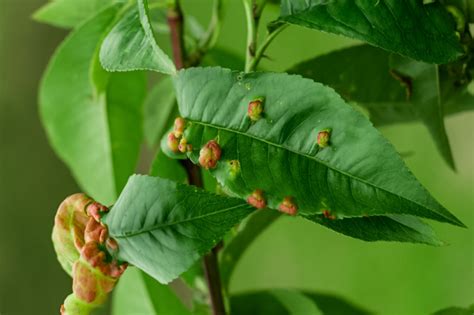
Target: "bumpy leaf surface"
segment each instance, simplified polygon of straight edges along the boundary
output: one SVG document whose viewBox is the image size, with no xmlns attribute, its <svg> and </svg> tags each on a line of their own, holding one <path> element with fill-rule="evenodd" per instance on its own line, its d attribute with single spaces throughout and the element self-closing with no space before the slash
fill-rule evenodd
<svg viewBox="0 0 474 315">
<path fill-rule="evenodd" d="M 118 258 L 128 262 L 141 269 L 162 283 L 167 283 L 174 279 L 192 266 L 195 261 L 210 250 L 225 234 L 232 227 L 254 210 L 240 199 L 218 196 L 191 186 L 179 184 L 168 180 L 146 176 L 135 175 L 131 177 L 120 197 L 104 220 L 109 228 L 110 236 L 117 240 L 119 247 Z"/>
<path fill-rule="evenodd" d="M 104 204 L 113 203 L 128 177 L 134 170 L 142 137 L 142 119 L 141 108 L 145 92 L 145 79 L 143 73 L 117 74 L 108 74 L 98 66 L 97 51 L 105 31 L 113 20 L 118 10 L 116 5 L 103 11 L 76 30 L 60 45 L 47 68 L 41 85 L 39 98 L 41 117 L 51 144 L 57 153 L 69 167 L 82 188 L 95 199 Z"/>
<path fill-rule="evenodd" d="M 274 23 L 285 22 L 365 41 L 371 44 L 415 59 L 431 63 L 446 63 L 461 57 L 463 51 L 455 32 L 455 24 L 453 19 L 440 3 L 434 1 L 424 4 L 422 0 L 357 0 L 353 1 L 291 0 L 282 0 L 280 19 Z"/>
<path fill-rule="evenodd" d="M 331 89 L 313 81 L 292 75 L 272 73 L 255 73 L 245 74 L 219 68 L 196 68 L 180 71 L 175 82 L 180 113 L 188 121 L 185 137 L 193 147 L 193 151 L 188 153 L 193 162 L 198 163 L 199 149 L 210 140 L 215 140 L 221 148 L 222 155 L 216 167 L 210 171 L 222 185 L 241 198 L 247 198 L 257 189 L 263 190 L 269 208 L 278 209 L 284 197 L 291 197 L 302 215 L 310 215 L 328 210 L 337 217 L 354 217 L 390 214 L 408 214 L 463 225 L 456 218 L 435 201 L 410 172 L 392 146 L 370 123 L 366 118 L 348 105 Z M 262 118 L 254 123 L 247 116 L 248 103 L 258 97 L 264 97 L 264 110 Z M 316 142 L 319 132 L 331 128 L 329 146 L 321 149 Z"/>
</svg>

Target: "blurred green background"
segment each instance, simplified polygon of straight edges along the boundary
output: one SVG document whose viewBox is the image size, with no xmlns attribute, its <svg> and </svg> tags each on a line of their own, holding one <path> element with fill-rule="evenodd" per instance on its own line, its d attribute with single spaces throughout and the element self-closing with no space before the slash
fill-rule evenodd
<svg viewBox="0 0 474 315">
<path fill-rule="evenodd" d="M 431 222 L 441 238 L 451 245 L 440 248 L 396 243 L 366 243 L 340 235 L 308 222 L 291 218 L 283 218 L 260 237 L 248 251 L 236 271 L 231 287 L 233 292 L 274 287 L 299 288 L 340 295 L 379 314 L 396 315 L 409 315 L 426 314 L 451 305 L 466 306 L 474 302 L 474 113 L 465 113 L 449 117 L 446 121 L 458 172 L 451 171 L 441 159 L 426 129 L 420 123 L 383 128 L 384 133 L 400 152 L 414 152 L 405 160 L 413 172 L 435 197 L 466 224 L 469 230 Z M 66 196 L 79 190 L 66 167 L 57 159 L 49 146 L 39 120 L 37 105 L 37 86 L 49 57 L 66 32 L 33 22 L 30 18 L 33 11 L 44 4 L 46 0 L 0 0 L 0 314 L 58 314 L 59 306 L 70 290 L 70 280 L 56 262 L 50 238 L 54 214 L 58 205 Z M 344 38 L 290 26 L 274 43 L 267 52 L 270 58 L 261 64 L 265 69 L 281 71 L 302 60 L 356 43 Z M 222 34 L 218 45 L 243 54 L 246 34 L 241 0 L 228 0 L 229 5 Z M 186 0 L 183 8 L 205 24 L 209 16 L 210 0 Z M 263 19 L 267 20 L 277 15 L 278 7 L 269 7 Z"/>
</svg>

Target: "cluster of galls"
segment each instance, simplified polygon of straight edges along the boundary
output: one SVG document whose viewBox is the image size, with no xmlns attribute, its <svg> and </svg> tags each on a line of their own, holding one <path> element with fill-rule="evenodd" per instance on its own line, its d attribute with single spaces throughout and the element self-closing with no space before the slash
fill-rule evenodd
<svg viewBox="0 0 474 315">
<path fill-rule="evenodd" d="M 192 146 L 188 144 L 183 136 L 186 123 L 183 118 L 179 117 L 174 121 L 174 130 L 168 136 L 168 146 L 171 151 L 184 153 L 192 150 Z M 222 150 L 216 140 L 210 140 L 201 148 L 199 156 L 199 164 L 206 169 L 212 169 L 216 168 L 218 162 L 221 158 Z M 262 118 L 264 111 L 264 97 L 258 97 L 249 102 L 247 110 L 247 116 L 253 123 Z M 257 188 L 247 199 L 247 203 L 258 209 L 264 209 L 267 205 L 267 201 L 262 190 Z M 298 208 L 292 196 L 286 196 L 280 203 L 278 209 L 283 212 L 293 216 L 298 213 Z M 317 136 L 316 142 L 320 149 L 329 146 L 330 142 L 331 129 L 327 128 L 320 131 Z M 238 160 L 231 160 L 229 163 L 229 175 L 234 178 L 240 170 L 240 164 Z"/>
<path fill-rule="evenodd" d="M 106 301 L 107 295 L 114 287 L 118 279 L 126 269 L 127 264 L 119 262 L 110 255 L 118 250 L 117 242 L 108 236 L 108 229 L 100 220 L 101 216 L 110 209 L 94 201 L 83 194 L 76 194 L 67 198 L 61 204 L 56 214 L 52 237 L 54 246 L 60 263 L 67 273 L 73 277 L 73 293 L 67 297 L 61 308 L 61 315 L 86 315 Z"/>
<path fill-rule="evenodd" d="M 184 132 L 186 125 L 186 121 L 181 117 L 177 117 L 174 122 L 174 128 L 172 132 L 168 134 L 167 143 L 168 147 L 172 152 L 177 153 L 179 152 L 184 153 L 193 151 L 192 145 L 187 143 L 187 141 L 184 137 Z"/>
<path fill-rule="evenodd" d="M 257 189 L 247 198 L 247 202 L 254 207 L 258 209 L 264 209 L 267 205 L 267 201 L 264 193 L 261 189 Z M 278 207 L 279 211 L 294 216 L 298 213 L 298 208 L 296 204 L 291 196 L 286 196 L 280 203 Z"/>
</svg>

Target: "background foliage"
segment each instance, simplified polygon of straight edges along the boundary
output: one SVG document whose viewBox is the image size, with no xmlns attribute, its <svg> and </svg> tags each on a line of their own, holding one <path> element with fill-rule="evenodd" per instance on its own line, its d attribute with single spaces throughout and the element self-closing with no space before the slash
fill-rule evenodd
<svg viewBox="0 0 474 315">
<path fill-rule="evenodd" d="M 58 200 L 77 190 L 64 167 L 54 156 L 45 141 L 44 132 L 39 126 L 35 88 L 46 61 L 63 34 L 46 26 L 34 24 L 28 16 L 45 1 L 28 1 L 0 0 L 0 69 L 3 75 L 0 84 L 0 314 L 55 313 L 59 304 L 69 290 L 69 281 L 55 261 L 49 236 L 53 216 Z M 473 231 L 432 223 L 438 233 L 451 245 L 440 248 L 406 244 L 388 243 L 369 244 L 344 237 L 323 228 L 315 228 L 313 224 L 291 218 L 282 218 L 256 241 L 238 267 L 230 289 L 235 292 L 251 289 L 264 289 L 270 287 L 292 287 L 340 294 L 372 310 L 390 314 L 425 314 L 450 305 L 464 306 L 471 303 L 474 290 L 473 249 Z M 384 127 L 383 131 L 400 152 L 412 153 L 406 160 L 409 167 L 434 196 L 469 227 L 474 226 L 473 208 L 474 204 L 474 152 L 470 142 L 473 132 L 473 113 L 465 113 L 446 119 L 449 137 L 459 173 L 452 172 L 442 160 L 425 128 L 418 122 L 402 128 L 398 126 Z M 291 26 L 278 38 L 268 51 L 272 59 L 263 61 L 262 66 L 283 71 L 296 63 L 337 48 L 345 47 L 356 43 L 346 39 Z M 242 52 L 246 41 L 241 1 L 231 0 L 218 46 Z M 195 13 L 199 21 L 206 21 L 210 1 L 200 0 L 184 1 L 184 10 Z M 268 9 L 264 21 L 271 20 L 278 14 L 277 8 Z M 23 296 L 31 297 L 27 304 Z"/>
</svg>

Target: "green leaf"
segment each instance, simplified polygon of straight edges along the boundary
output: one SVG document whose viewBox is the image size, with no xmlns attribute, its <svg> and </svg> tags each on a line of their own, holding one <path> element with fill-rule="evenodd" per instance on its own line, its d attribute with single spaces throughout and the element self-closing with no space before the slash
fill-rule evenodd
<svg viewBox="0 0 474 315">
<path fill-rule="evenodd" d="M 147 0 L 137 0 L 137 5 L 130 8 L 108 34 L 103 43 L 100 52 L 100 58 L 102 66 L 108 71 L 125 71 L 148 70 L 160 72 L 167 74 L 172 74 L 176 72 L 174 64 L 158 45 L 150 23 Z"/>
<path fill-rule="evenodd" d="M 232 314 L 239 315 L 245 315 L 249 314 L 256 315 L 265 315 L 269 314 L 276 315 L 334 315 L 368 315 L 372 313 L 355 306 L 341 298 L 335 296 L 291 289 L 271 289 L 273 290 L 251 292 L 239 294 L 231 297 L 231 306 Z"/>
<path fill-rule="evenodd" d="M 414 59 L 432 63 L 445 63 L 455 60 L 463 54 L 463 50 L 456 35 L 454 22 L 452 18 L 442 5 L 436 1 L 426 4 L 421 0 L 381 0 L 359 1 L 282 0 L 281 16 L 274 24 L 285 22 L 365 41 L 375 46 L 407 56 Z"/>
<path fill-rule="evenodd" d="M 228 289 L 230 284 L 231 277 L 241 257 L 253 241 L 280 216 L 279 212 L 266 210 L 267 211 L 257 211 L 247 218 L 239 227 L 236 235 L 232 239 L 224 248 L 220 257 L 220 266 L 221 280 L 225 288 Z"/>
<path fill-rule="evenodd" d="M 438 77 L 438 66 L 434 66 L 429 64 L 414 61 L 398 55 L 391 55 L 391 61 L 392 73 L 396 73 L 397 76 L 400 75 L 410 81 L 410 85 L 409 89 L 411 89 L 410 102 L 415 109 L 415 113 L 420 117 L 427 127 L 436 143 L 438 149 L 444 159 L 453 170 L 455 166 L 448 137 L 446 132 L 441 101 L 440 89 Z"/>
<path fill-rule="evenodd" d="M 188 156 L 197 164 L 199 155 L 199 148 L 212 139 L 216 139 L 222 150 L 221 159 L 212 173 L 222 185 L 241 198 L 246 198 L 257 189 L 265 191 L 268 207 L 277 209 L 285 197 L 292 197 L 301 214 L 309 215 L 329 210 L 339 218 L 392 214 L 407 214 L 429 218 L 462 226 L 461 222 L 435 201 L 410 172 L 392 146 L 370 123 L 364 116 L 350 107 L 330 88 L 301 77 L 275 73 L 255 73 L 245 74 L 218 68 L 196 68 L 179 71 L 175 83 L 180 113 L 189 123 L 184 135 L 194 149 Z M 253 124 L 247 116 L 248 103 L 258 97 L 264 97 L 264 117 Z M 316 142 L 318 133 L 331 127 L 330 146 L 319 149 Z M 235 160 L 239 161 L 239 172 L 231 170 L 231 162 Z"/>
<path fill-rule="evenodd" d="M 178 182 L 183 183 L 187 182 L 187 175 L 186 171 L 177 159 L 172 159 L 167 156 L 160 150 L 157 154 L 152 164 L 150 172 L 151 176 L 159 177 L 172 180 Z"/>
<path fill-rule="evenodd" d="M 422 243 L 430 245 L 439 246 L 444 244 L 436 236 L 431 227 L 415 217 L 404 215 L 374 216 L 355 218 L 345 218 L 341 220 L 334 220 L 328 219 L 321 215 L 311 215 L 304 218 L 320 224 L 330 229 L 349 236 L 366 241 L 392 241 L 418 243 Z"/>
<path fill-rule="evenodd" d="M 60 46 L 51 60 L 42 80 L 39 98 L 41 117 L 51 144 L 59 156 L 68 166 L 82 188 L 95 199 L 105 204 L 113 203 L 129 176 L 134 171 L 142 137 L 141 123 L 142 119 L 141 108 L 145 92 L 145 78 L 143 73 L 119 74 L 109 74 L 98 67 L 97 54 L 98 47 L 105 31 L 113 20 L 117 11 L 117 5 L 102 12 L 72 33 Z"/>
<path fill-rule="evenodd" d="M 293 67 L 289 72 L 299 74 L 332 87 L 348 101 L 354 102 L 368 109 L 371 121 L 378 126 L 402 122 L 408 122 L 419 119 L 426 125 L 444 158 L 452 167 L 454 164 L 443 120 L 444 115 L 451 114 L 474 108 L 474 95 L 469 94 L 467 90 L 467 83 L 461 85 L 448 73 L 447 66 L 440 66 L 439 74 L 437 66 L 413 61 L 397 56 L 391 56 L 388 52 L 366 45 L 362 45 L 344 49 L 303 62 Z M 393 59 L 398 59 L 398 65 L 394 64 Z M 404 77 L 406 82 L 399 81 Z"/>
<path fill-rule="evenodd" d="M 240 70 L 244 69 L 245 65 L 245 61 L 243 57 L 236 54 L 235 53 L 222 48 L 216 47 L 211 50 L 205 55 L 201 65 L 208 66 L 219 66 L 235 70 Z"/>
<path fill-rule="evenodd" d="M 354 305 L 343 298 L 336 296 L 328 294 L 303 291 L 303 293 L 315 303 L 321 311 L 323 315 L 342 315 L 346 314 L 355 315 L 369 315 L 374 313 Z"/>
<path fill-rule="evenodd" d="M 49 2 L 36 11 L 33 15 L 34 19 L 39 22 L 50 24 L 54 26 L 68 29 L 73 28 L 92 17 L 105 8 L 113 3 L 120 2 L 119 0 L 55 0 L 50 2 Z"/>
<path fill-rule="evenodd" d="M 130 179 L 116 203 L 103 221 L 108 225 L 110 236 L 117 240 L 120 249 L 117 258 L 128 262 L 141 269 L 162 283 L 167 283 L 174 279 L 192 266 L 194 262 L 211 249 L 221 239 L 227 231 L 253 211 L 251 207 L 238 199 L 215 195 L 191 186 L 176 183 L 168 180 L 146 176 L 134 175 Z"/>
<path fill-rule="evenodd" d="M 117 286 L 114 291 L 112 306 L 112 315 L 167 315 L 171 314 L 176 315 L 192 314 L 184 306 L 176 295 L 172 291 L 169 286 L 163 285 L 136 268 L 130 267 L 122 276 Z"/>
<path fill-rule="evenodd" d="M 145 114 L 144 117 L 144 130 L 145 138 L 149 146 L 152 147 L 158 143 L 169 124 L 168 123 L 172 117 L 175 103 L 176 103 L 174 90 L 172 80 L 168 77 L 163 77 L 158 83 L 150 92 L 145 102 L 144 109 Z"/>
<path fill-rule="evenodd" d="M 474 313 L 474 304 L 467 308 L 455 307 L 450 307 L 433 313 L 433 315 L 473 315 Z"/>
</svg>

